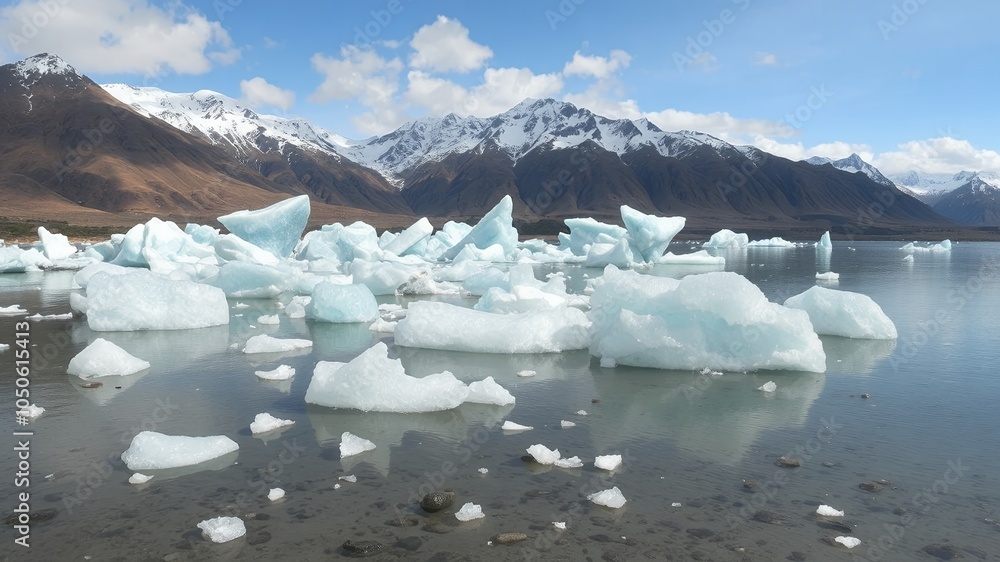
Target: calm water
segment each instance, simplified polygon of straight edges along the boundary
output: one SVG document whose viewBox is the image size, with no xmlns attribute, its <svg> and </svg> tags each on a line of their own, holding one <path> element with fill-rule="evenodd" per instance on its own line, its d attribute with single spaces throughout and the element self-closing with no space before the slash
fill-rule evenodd
<svg viewBox="0 0 1000 562">
<path fill-rule="evenodd" d="M 33 522 L 29 550 L 14 545 L 13 527 L 6 525 L 0 553 L 9 560 L 325 560 L 342 557 L 344 540 L 376 540 L 388 548 L 372 559 L 465 560 L 786 560 L 936 560 L 921 549 L 937 542 L 971 559 L 1000 560 L 1000 433 L 997 404 L 1000 393 L 1000 244 L 958 243 L 950 255 L 921 254 L 907 264 L 896 243 L 835 244 L 830 264 L 817 263 L 813 249 L 760 249 L 727 255 L 727 268 L 747 276 L 776 302 L 815 285 L 814 274 L 829 268 L 842 275 L 837 288 L 865 293 L 878 302 L 900 331 L 898 343 L 823 338 L 829 366 L 825 374 L 776 372 L 705 374 L 630 368 L 602 369 L 585 351 L 550 355 L 498 356 L 393 348 L 410 374 L 419 376 L 448 369 L 467 382 L 491 375 L 518 398 L 515 407 L 463 406 L 450 412 L 414 415 L 363 413 L 307 406 L 303 400 L 316 360 L 349 360 L 378 340 L 366 327 L 324 325 L 282 316 L 280 326 L 256 326 L 256 317 L 279 311 L 274 301 L 233 300 L 231 325 L 199 331 L 93 334 L 82 320 L 33 322 L 32 400 L 48 411 L 31 425 L 31 510 L 57 510 L 54 519 Z M 240 443 L 239 454 L 190 470 L 163 471 L 146 485 L 132 486 L 119 455 L 141 429 L 187 435 L 226 434 Z M 65 373 L 68 360 L 99 336 L 152 363 L 150 371 L 87 389 Z M 68 313 L 72 271 L 0 276 L 0 306 L 20 304 L 32 313 Z M 248 357 L 231 346 L 259 333 L 315 340 L 308 353 Z M 247 537 L 221 546 L 200 538 L 197 522 L 221 515 L 239 515 L 246 521 Z M 822 540 L 844 534 L 812 514 L 823 502 L 843 511 L 862 544 L 849 553 Z M 520 459 L 535 442 L 588 461 L 584 469 L 547 469 Z M 14 426 L 13 348 L 0 354 L 8 414 L 0 417 L 0 430 L 10 437 Z M 9 514 L 15 507 L 13 436 L 0 460 L 2 511 Z M 414 504 L 424 492 L 447 487 L 458 492 L 453 510 L 428 516 Z M 265 411 L 297 424 L 266 441 L 249 435 L 253 415 Z M 369 438 L 378 448 L 358 457 L 339 459 L 339 435 L 346 430 Z M 589 504 L 585 494 L 616 485 L 629 501 L 623 510 L 610 510 Z M 252 372 L 285 363 L 298 370 L 290 382 L 260 382 Z M 468 500 L 482 505 L 487 518 L 462 525 L 450 514 Z M 592 468 L 594 455 L 622 453 L 625 465 L 611 476 Z M 599 270 L 539 267 L 539 278 L 556 268 L 566 271 L 576 291 Z M 530 540 L 512 545 L 487 545 L 498 532 L 525 532 Z M 505 418 L 536 428 L 513 436 L 498 430 Z M 0 317 L 0 342 L 12 343 L 15 318 Z M 708 269 L 664 267 L 651 273 L 678 277 Z M 775 459 L 788 453 L 802 460 L 801 468 L 779 469 Z M 286 500 L 273 504 L 264 497 L 271 486 L 287 490 Z M 865 492 L 859 482 L 889 480 L 882 492 Z M 773 397 L 754 390 L 769 379 L 779 386 Z M 387 525 L 396 517 L 412 518 L 416 526 Z M 555 533 L 551 521 L 566 521 L 567 531 Z M 533 379 L 515 376 L 524 368 L 538 371 Z M 560 420 L 575 421 L 578 426 L 561 430 Z M 336 480 L 353 473 L 357 483 Z"/>
</svg>

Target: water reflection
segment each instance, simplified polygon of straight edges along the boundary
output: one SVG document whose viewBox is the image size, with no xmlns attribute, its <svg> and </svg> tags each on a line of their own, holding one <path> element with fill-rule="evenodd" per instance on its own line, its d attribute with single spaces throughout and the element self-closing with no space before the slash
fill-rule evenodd
<svg viewBox="0 0 1000 562">
<path fill-rule="evenodd" d="M 85 380 L 75 376 L 68 375 L 72 387 L 83 396 L 95 404 L 101 406 L 106 405 L 114 398 L 128 389 L 150 372 L 150 368 L 136 373 L 125 376 L 113 376 L 101 377 L 97 379 Z M 82 385 L 100 383 L 98 388 L 87 388 Z"/>
<path fill-rule="evenodd" d="M 827 359 L 827 373 L 838 373 L 867 375 L 873 372 L 878 365 L 892 354 L 897 344 L 897 340 L 877 340 L 855 339 L 832 336 L 820 336 Z"/>
<path fill-rule="evenodd" d="M 408 375 L 419 377 L 450 370 L 458 379 L 469 382 L 491 376 L 501 384 L 513 382 L 527 384 L 565 379 L 573 373 L 588 371 L 590 363 L 589 351 L 581 350 L 561 353 L 537 354 L 483 354 L 402 347 L 390 347 L 390 354 L 395 353 L 401 361 Z M 529 377 L 520 377 L 515 374 L 522 371 L 534 371 L 536 375 Z"/>
<path fill-rule="evenodd" d="M 377 334 L 368 329 L 368 323 L 360 323 L 340 324 L 321 322 L 312 322 L 310 328 L 313 350 L 318 360 L 347 362 L 357 356 L 376 342 L 378 338 Z"/>
<path fill-rule="evenodd" d="M 152 364 L 152 370 L 178 370 L 209 356 L 226 352 L 229 348 L 230 328 L 224 325 L 206 328 L 183 330 L 164 330 L 121 332 L 92 332 L 85 322 L 76 322 L 70 329 L 72 342 L 82 348 L 99 338 L 112 342 L 134 356 L 147 361 Z"/>
</svg>

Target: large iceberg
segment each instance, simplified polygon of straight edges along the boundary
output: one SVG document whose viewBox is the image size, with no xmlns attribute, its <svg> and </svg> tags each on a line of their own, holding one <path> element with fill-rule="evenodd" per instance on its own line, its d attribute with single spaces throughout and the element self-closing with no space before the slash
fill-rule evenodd
<svg viewBox="0 0 1000 562">
<path fill-rule="evenodd" d="M 398 323 L 394 332 L 396 344 L 408 347 L 486 353 L 545 353 L 587 348 L 589 342 L 588 330 L 589 322 L 585 314 L 578 309 L 565 307 L 539 310 L 516 314 L 497 314 L 479 311 L 443 302 L 419 301 L 410 304 L 407 316 Z"/>
<path fill-rule="evenodd" d="M 665 252 L 671 241 L 683 228 L 687 219 L 683 217 L 662 217 L 645 214 L 626 205 L 622 205 L 621 214 L 624 224 L 636 252 L 647 262 L 656 262 Z"/>
<path fill-rule="evenodd" d="M 737 233 L 728 229 L 722 229 L 711 236 L 709 241 L 704 243 L 702 247 L 717 249 L 738 249 L 745 248 L 749 242 L 749 238 L 747 234 L 743 233 Z"/>
<path fill-rule="evenodd" d="M 897 331 L 894 324 L 877 304 L 869 297 L 863 294 L 814 286 L 806 291 L 787 299 L 784 304 L 787 307 L 806 311 L 815 330 L 820 334 L 867 339 L 897 339 Z"/>
<path fill-rule="evenodd" d="M 818 251 L 828 252 L 832 251 L 833 246 L 831 240 L 829 231 L 826 231 L 822 236 L 815 246 Z"/>
<path fill-rule="evenodd" d="M 316 365 L 312 379 L 305 395 L 305 402 L 329 407 L 357 409 L 364 411 L 398 412 L 405 413 L 438 411 L 452 409 L 464 402 L 470 393 L 468 387 L 447 371 L 418 378 L 407 375 L 399 359 L 389 359 L 386 343 L 379 342 L 348 363 L 342 363 L 321 361 Z"/>
<path fill-rule="evenodd" d="M 227 324 L 229 320 L 229 309 L 225 294 L 221 289 L 189 281 L 173 280 L 145 270 L 138 270 L 124 275 L 113 275 L 101 272 L 91 276 L 86 290 L 87 298 L 87 318 L 89 327 L 95 331 L 167 330 L 199 328 Z"/>
<path fill-rule="evenodd" d="M 307 195 L 301 195 L 277 203 L 263 209 L 251 211 L 245 210 L 218 217 L 219 222 L 230 231 L 246 241 L 270 252 L 279 258 L 288 257 L 296 246 L 307 224 L 310 212 L 310 203 Z"/>
<path fill-rule="evenodd" d="M 650 276 L 609 266 L 602 277 L 595 280 L 589 315 L 593 322 L 591 352 L 606 365 L 620 364 L 653 368 L 691 370 L 706 368 L 735 371 L 762 369 L 780 369 L 825 372 L 825 353 L 806 313 L 769 302 L 764 294 L 746 278 L 732 272 L 717 272 L 687 276 L 680 280 Z"/>
<path fill-rule="evenodd" d="M 56 234 L 50 233 L 44 226 L 39 226 L 37 231 L 40 242 L 42 246 L 44 255 L 51 261 L 61 260 L 69 257 L 77 252 L 76 247 L 69 243 L 68 238 L 62 234 Z"/>
<path fill-rule="evenodd" d="M 102 338 L 98 338 L 83 350 L 71 359 L 67 368 L 67 373 L 85 379 L 107 376 L 126 376 L 150 368 L 150 363 L 135 357 L 113 343 Z"/>
<path fill-rule="evenodd" d="M 394 237 L 391 241 L 383 247 L 386 252 L 390 252 L 398 256 L 402 256 L 411 251 L 415 252 L 419 250 L 422 245 L 425 249 L 428 240 L 433 231 L 433 227 L 428 219 L 425 216 Z"/>
<path fill-rule="evenodd" d="M 512 224 L 513 201 L 510 195 L 505 195 L 498 204 L 481 219 L 464 238 L 445 252 L 444 257 L 453 261 L 467 245 L 483 250 L 495 245 L 499 245 L 507 256 L 516 250 L 518 239 L 517 231 Z"/>
<path fill-rule="evenodd" d="M 226 436 L 191 437 L 187 436 L 172 436 L 150 431 L 142 431 L 133 438 L 128 449 L 122 453 L 121 458 L 130 470 L 155 470 L 194 465 L 217 458 L 238 450 L 238 444 Z"/>
<path fill-rule="evenodd" d="M 284 291 L 288 283 L 289 271 L 283 271 L 271 266 L 239 261 L 225 263 L 219 270 L 217 274 L 203 281 L 204 283 L 222 289 L 228 297 L 237 298 L 274 298 Z"/>
<path fill-rule="evenodd" d="M 563 221 L 570 230 L 569 234 L 560 234 L 560 247 L 567 248 L 576 256 L 586 256 L 591 246 L 600 241 L 613 244 L 622 239 L 628 234 L 627 230 L 620 226 L 600 222 L 592 218 L 571 218 Z"/>
<path fill-rule="evenodd" d="M 345 285 L 328 282 L 321 282 L 314 287 L 311 302 L 306 306 L 307 315 L 319 321 L 335 323 L 352 323 L 359 322 L 370 323 L 379 317 L 378 310 L 378 305 L 372 292 L 367 286 L 358 284 Z"/>
</svg>

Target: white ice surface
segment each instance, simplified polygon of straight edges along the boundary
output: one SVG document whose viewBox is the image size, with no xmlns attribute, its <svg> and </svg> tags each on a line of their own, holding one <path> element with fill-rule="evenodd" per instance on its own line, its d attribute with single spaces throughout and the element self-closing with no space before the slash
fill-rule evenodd
<svg viewBox="0 0 1000 562">
<path fill-rule="evenodd" d="M 617 486 L 615 487 L 588 495 L 587 498 L 592 502 L 598 505 L 616 509 L 623 507 L 627 501 Z"/>
<path fill-rule="evenodd" d="M 530 455 L 540 464 L 546 465 L 553 464 L 562 457 L 558 449 L 552 450 L 541 444 L 534 444 L 526 449 L 527 453 Z"/>
<path fill-rule="evenodd" d="M 198 464 L 238 450 L 238 445 L 231 439 L 225 436 L 190 437 L 186 436 L 175 436 L 149 431 L 142 431 L 133 438 L 128 449 L 120 456 L 130 470 L 157 470 Z"/>
<path fill-rule="evenodd" d="M 745 248 L 749 242 L 748 234 L 742 233 L 737 233 L 731 230 L 724 229 L 715 233 L 710 237 L 709 241 L 704 243 L 703 247 L 707 248 L 722 249 L 738 249 Z"/>
<path fill-rule="evenodd" d="M 252 211 L 241 211 L 218 217 L 219 222 L 242 239 L 270 252 L 279 258 L 288 257 L 298 242 L 307 223 L 310 212 L 309 196 L 301 195 L 274 204 L 266 208 Z"/>
<path fill-rule="evenodd" d="M 343 323 L 370 323 L 378 317 L 378 305 L 372 292 L 367 286 L 358 284 L 345 285 L 328 282 L 322 282 L 314 287 L 311 301 L 306 307 L 306 315 L 320 322 Z"/>
<path fill-rule="evenodd" d="M 816 514 L 821 516 L 828 517 L 843 517 L 845 513 L 830 506 L 825 504 L 819 506 L 816 511 Z"/>
<path fill-rule="evenodd" d="M 839 536 L 834 538 L 834 541 L 843 545 L 847 548 L 851 549 L 861 544 L 861 540 L 854 537 L 844 536 Z"/>
<path fill-rule="evenodd" d="M 225 294 L 221 289 L 188 281 L 169 279 L 146 270 L 137 270 L 124 275 L 112 275 L 103 272 L 92 275 L 87 286 L 87 319 L 90 330 L 101 331 L 171 330 L 198 328 L 229 324 L 229 309 Z"/>
<path fill-rule="evenodd" d="M 511 393 L 495 382 L 491 375 L 482 380 L 469 383 L 468 388 L 468 395 L 465 402 L 496 405 L 500 406 L 511 405 L 515 404 L 515 398 Z"/>
<path fill-rule="evenodd" d="M 106 376 L 126 376 L 150 368 L 150 363 L 135 357 L 115 344 L 102 338 L 97 338 L 89 345 L 70 360 L 67 369 L 67 373 L 84 379 L 88 379 Z"/>
<path fill-rule="evenodd" d="M 197 527 L 202 530 L 209 540 L 215 543 L 222 543 L 239 538 L 246 534 L 246 528 L 244 522 L 238 517 L 217 517 L 199 522 Z"/>
<path fill-rule="evenodd" d="M 289 338 L 284 339 L 280 338 L 275 338 L 265 334 L 261 334 L 249 338 L 243 350 L 245 354 L 286 352 L 302 349 L 312 348 L 313 342 L 309 340 Z"/>
<path fill-rule="evenodd" d="M 897 339 L 897 331 L 895 325 L 875 302 L 869 297 L 863 294 L 814 286 L 806 291 L 787 299 L 784 304 L 786 307 L 804 310 L 808 315 L 813 327 L 817 333 L 853 338 L 870 339 Z"/>
<path fill-rule="evenodd" d="M 459 520 L 465 522 L 485 517 L 482 509 L 480 505 L 470 502 L 466 503 L 455 513 L 455 517 Z"/>
<path fill-rule="evenodd" d="M 50 233 L 44 226 L 39 226 L 37 231 L 44 254 L 48 259 L 52 261 L 64 259 L 69 257 L 77 252 L 76 247 L 69 243 L 68 238 L 62 234 L 56 234 Z"/>
<path fill-rule="evenodd" d="M 516 423 L 506 419 L 502 425 L 501 429 L 504 431 L 512 431 L 510 432 L 531 430 L 534 428 L 531 426 L 527 426 Z"/>
<path fill-rule="evenodd" d="M 255 375 L 259 378 L 265 380 L 270 380 L 281 381 L 291 379 L 295 374 L 295 369 L 287 365 L 281 365 L 274 369 L 269 371 L 255 371 Z"/>
<path fill-rule="evenodd" d="M 595 457 L 594 464 L 596 468 L 609 471 L 614 471 L 622 465 L 622 455 L 604 455 Z"/>
<path fill-rule="evenodd" d="M 347 457 L 357 455 L 376 448 L 375 444 L 368 440 L 355 435 L 348 432 L 344 432 L 341 437 L 340 452 L 342 457 Z"/>
<path fill-rule="evenodd" d="M 758 388 L 757 390 L 767 393 L 772 393 L 776 391 L 777 386 L 774 381 L 768 381 Z"/>
<path fill-rule="evenodd" d="M 276 501 L 285 497 L 285 490 L 281 488 L 273 488 L 269 490 L 267 497 L 271 502 Z"/>
<path fill-rule="evenodd" d="M 512 225 L 512 219 L 513 203 L 510 195 L 505 195 L 497 205 L 487 213 L 483 217 L 469 232 L 466 236 L 444 253 L 444 257 L 449 260 L 455 260 L 468 245 L 482 250 L 497 244 L 501 249 L 504 256 L 511 256 L 517 248 L 518 234 Z"/>
<path fill-rule="evenodd" d="M 264 433 L 294 424 L 294 421 L 277 418 L 267 413 L 258 413 L 255 417 L 254 421 L 250 423 L 250 429 L 252 434 Z"/>
</svg>

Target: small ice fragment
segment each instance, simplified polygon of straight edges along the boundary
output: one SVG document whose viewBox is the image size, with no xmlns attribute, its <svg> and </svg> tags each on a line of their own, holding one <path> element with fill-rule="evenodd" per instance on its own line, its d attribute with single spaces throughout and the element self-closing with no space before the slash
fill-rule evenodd
<svg viewBox="0 0 1000 562">
<path fill-rule="evenodd" d="M 483 467 L 484 468 L 479 468 L 478 471 L 479 472 L 484 475 L 488 473 L 489 471 L 487 468 Z"/>
<path fill-rule="evenodd" d="M 299 339 L 282 339 L 276 338 L 266 335 L 257 335 L 248 339 L 244 349 L 244 354 L 285 352 L 312 347 L 313 342 L 309 340 Z"/>
<path fill-rule="evenodd" d="M 579 468 L 583 466 L 583 461 L 577 456 L 568 458 L 555 460 L 553 464 L 560 468 Z"/>
<path fill-rule="evenodd" d="M 454 514 L 458 520 L 465 522 L 485 517 L 480 505 L 469 502 L 464 504 L 460 510 Z"/>
<path fill-rule="evenodd" d="M 552 524 L 558 529 L 563 530 L 567 529 L 566 528 L 566 522 L 553 522 Z"/>
<path fill-rule="evenodd" d="M 257 323 L 264 325 L 276 325 L 280 323 L 279 315 L 275 314 L 273 315 L 263 315 L 257 318 Z"/>
<path fill-rule="evenodd" d="M 137 472 L 130 476 L 128 480 L 129 484 L 141 484 L 149 481 L 154 476 L 149 475 L 145 475 Z"/>
<path fill-rule="evenodd" d="M 511 405 L 515 403 L 515 398 L 511 393 L 495 382 L 492 376 L 489 376 L 480 381 L 476 381 L 468 384 L 468 395 L 465 401 L 472 403 L 490 404 L 500 406 Z"/>
<path fill-rule="evenodd" d="M 260 413 L 255 416 L 255 420 L 250 425 L 250 429 L 253 434 L 263 433 L 275 430 L 282 427 L 294 424 L 294 421 L 277 418 L 267 413 Z"/>
<path fill-rule="evenodd" d="M 127 376 L 150 368 L 150 363 L 133 356 L 123 349 L 115 344 L 102 338 L 97 338 L 89 345 L 70 360 L 67 369 L 67 373 L 84 379 L 88 379 L 106 376 Z"/>
<path fill-rule="evenodd" d="M 723 373 L 719 371 L 715 371 L 711 369 L 706 367 L 707 368 L 702 369 L 701 373 L 702 375 L 719 376 L 723 375 Z"/>
<path fill-rule="evenodd" d="M 536 444 L 531 446 L 526 450 L 535 460 L 537 462 L 544 465 L 552 464 L 559 460 L 561 456 L 558 450 L 551 450 L 541 444 Z"/>
<path fill-rule="evenodd" d="M 501 429 L 505 431 L 526 431 L 534 428 L 531 426 L 527 426 L 523 425 L 507 420 L 502 425 Z"/>
<path fill-rule="evenodd" d="M 212 542 L 221 543 L 229 541 L 240 537 L 246 535 L 246 530 L 244 522 L 239 517 L 219 517 L 202 521 L 196 526 L 205 533 Z"/>
<path fill-rule="evenodd" d="M 570 421 L 562 420 L 561 419 L 560 424 L 562 428 L 571 428 L 576 426 L 576 423 Z"/>
<path fill-rule="evenodd" d="M 595 459 L 594 464 L 596 468 L 611 471 L 615 470 L 621 466 L 622 462 L 622 455 L 605 455 L 603 456 L 597 456 Z"/>
<path fill-rule="evenodd" d="M 844 536 L 837 536 L 834 540 L 849 549 L 853 548 L 857 546 L 861 543 L 860 539 L 854 537 Z"/>
<path fill-rule="evenodd" d="M 829 505 L 821 505 L 816 509 L 816 514 L 827 517 L 844 517 L 844 511 L 837 510 Z"/>
<path fill-rule="evenodd" d="M 671 505 L 671 507 L 680 507 L 683 505 L 679 502 L 672 502 Z"/>
<path fill-rule="evenodd" d="M 270 501 L 277 501 L 285 496 L 285 491 L 281 488 L 271 488 L 267 496 Z"/>
<path fill-rule="evenodd" d="M 357 479 L 356 475 L 344 475 L 346 476 L 342 476 L 338 477 L 338 480 L 340 480 L 352 483 L 356 483 Z"/>
<path fill-rule="evenodd" d="M 45 408 L 38 406 L 32 403 L 31 405 L 21 410 L 17 411 L 16 415 L 21 417 L 25 417 L 30 420 L 34 420 L 40 416 L 45 412 Z"/>
<path fill-rule="evenodd" d="M 771 393 L 775 392 L 776 388 L 776 383 L 772 381 L 768 381 L 757 389 L 766 393 Z"/>
<path fill-rule="evenodd" d="M 617 509 L 625 505 L 626 501 L 627 501 L 617 486 L 615 487 L 588 495 L 587 498 L 595 504 Z"/>
<path fill-rule="evenodd" d="M 0 316 L 7 316 L 26 315 L 28 311 L 24 309 L 19 305 L 15 304 L 10 306 L 4 307 L 0 307 Z"/>
<path fill-rule="evenodd" d="M 588 413 L 584 410 L 580 410 L 576 412 L 577 415 L 584 416 L 588 415 Z"/>
<path fill-rule="evenodd" d="M 902 260 L 902 261 L 906 262 L 911 263 L 914 261 L 914 258 L 912 254 L 909 254 L 903 257 Z"/>
<path fill-rule="evenodd" d="M 346 457 L 356 455 L 375 448 L 375 444 L 368 440 L 354 435 L 349 432 L 343 432 L 341 439 L 340 451 L 342 457 Z"/>
<path fill-rule="evenodd" d="M 151 431 L 142 431 L 133 437 L 128 449 L 122 453 L 121 458 L 131 470 L 136 471 L 144 469 L 156 470 L 194 465 L 223 456 L 238 450 L 239 446 L 234 440 L 222 435 L 199 437 L 167 435 Z"/>
<path fill-rule="evenodd" d="M 522 377 L 532 377 L 536 375 L 536 371 L 532 370 L 523 370 L 516 372 L 517 376 Z"/>
<path fill-rule="evenodd" d="M 343 486 L 340 483 L 336 483 L 334 486 L 335 491 L 336 490 L 338 490 Z"/>
<path fill-rule="evenodd" d="M 234 309 L 239 309 L 248 308 L 249 306 L 248 304 L 240 302 L 239 302 L 234 305 Z"/>
<path fill-rule="evenodd" d="M 820 273 L 816 273 L 815 280 L 830 281 L 839 280 L 839 274 L 831 271 L 831 272 Z"/>
<path fill-rule="evenodd" d="M 257 377 L 264 380 L 286 380 L 292 378 L 295 374 L 295 369 L 287 365 L 281 365 L 272 371 L 254 371 Z"/>
</svg>

